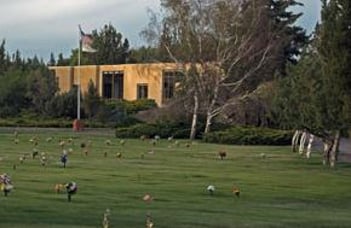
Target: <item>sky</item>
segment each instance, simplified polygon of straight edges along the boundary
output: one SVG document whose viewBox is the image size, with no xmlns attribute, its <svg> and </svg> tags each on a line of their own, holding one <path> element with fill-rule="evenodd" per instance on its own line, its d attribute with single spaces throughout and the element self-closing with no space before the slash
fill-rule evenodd
<svg viewBox="0 0 351 228">
<path fill-rule="evenodd" d="M 145 44 L 139 35 L 140 31 L 147 26 L 149 19 L 147 11 L 149 9 L 155 11 L 159 10 L 160 0 L 56 0 L 0 0 L 0 39 L 6 39 L 6 50 L 13 54 L 18 48 L 24 57 L 32 57 L 36 55 L 48 61 L 51 51 L 56 56 L 61 53 L 68 57 L 72 49 L 77 47 L 79 38 L 78 25 L 80 24 L 84 32 L 88 33 L 95 29 L 100 30 L 106 24 L 110 23 L 126 38 L 130 41 L 131 47 L 137 47 Z M 304 15 L 299 19 L 298 24 L 304 27 L 308 32 L 312 31 L 319 17 L 320 5 L 320 0 L 299 0 L 306 6 L 293 9 L 297 12 L 303 11 Z"/>
</svg>

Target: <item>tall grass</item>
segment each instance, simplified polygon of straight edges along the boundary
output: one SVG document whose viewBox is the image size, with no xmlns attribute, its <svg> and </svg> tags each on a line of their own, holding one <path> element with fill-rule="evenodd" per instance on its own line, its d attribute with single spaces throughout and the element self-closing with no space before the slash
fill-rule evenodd
<svg viewBox="0 0 351 228">
<path fill-rule="evenodd" d="M 188 142 L 179 140 L 179 145 L 162 139 L 154 146 L 148 141 L 126 139 L 124 146 L 112 134 L 101 134 L 97 132 L 81 133 L 46 131 L 20 132 L 18 145 L 13 142 L 14 136 L 12 132 L 4 132 L 0 134 L 0 173 L 7 172 L 12 178 L 15 188 L 8 197 L 0 196 L 0 227 L 58 227 L 102 227 L 102 219 L 107 207 L 111 212 L 109 219 L 110 227 L 145 227 L 146 216 L 150 214 L 156 227 L 319 227 L 349 227 L 351 223 L 351 165 L 341 163 L 335 170 L 321 165 L 321 156 L 316 152 L 309 161 L 290 152 L 288 147 L 250 146 L 234 146 L 210 144 L 196 142 L 187 147 Z M 78 185 L 78 191 L 68 203 L 66 193 L 57 194 L 54 190 L 55 184 L 75 181 Z M 41 152 L 45 152 L 48 160 L 46 166 L 41 166 L 39 159 L 30 157 L 34 145 L 29 141 L 35 134 L 40 139 L 36 148 Z M 66 140 L 65 149 L 71 148 L 73 152 L 69 154 L 67 168 L 63 169 L 60 159 L 62 148 L 58 145 L 61 140 Z M 83 153 L 81 142 L 90 144 L 88 156 Z M 233 196 L 232 189 L 234 185 L 240 188 L 240 197 Z M 215 191 L 212 197 L 205 189 L 211 184 L 215 186 Z M 227 152 L 227 157 L 223 160 L 219 159 L 217 152 L 221 150 Z M 142 201 L 145 194 L 150 194 L 154 199 L 150 202 Z M 21 165 L 18 157 L 28 154 L 27 159 Z M 116 153 L 122 153 L 121 159 L 116 157 Z M 49 137 L 54 138 L 49 143 L 45 140 Z M 67 143 L 69 138 L 74 139 L 72 144 Z M 105 144 L 106 140 L 111 140 L 111 145 Z"/>
</svg>

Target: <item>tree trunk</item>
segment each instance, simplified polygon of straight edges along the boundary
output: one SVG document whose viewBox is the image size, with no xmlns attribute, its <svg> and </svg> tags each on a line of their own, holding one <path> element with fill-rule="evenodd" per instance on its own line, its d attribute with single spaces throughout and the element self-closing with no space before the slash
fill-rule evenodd
<svg viewBox="0 0 351 228">
<path fill-rule="evenodd" d="M 302 155 L 304 151 L 305 147 L 305 143 L 307 135 L 307 132 L 305 131 L 304 130 L 300 139 L 300 141 L 299 154 L 300 154 Z"/>
<path fill-rule="evenodd" d="M 291 143 L 292 148 L 292 152 L 297 152 L 297 150 L 299 139 L 301 132 L 300 130 L 296 130 L 293 136 L 292 141 L 292 145 Z"/>
<path fill-rule="evenodd" d="M 204 129 L 204 134 L 208 133 L 210 132 L 210 128 L 212 123 L 212 119 L 216 116 L 214 113 L 214 111 L 215 105 L 218 99 L 219 87 L 219 83 L 218 80 L 214 86 L 213 97 L 207 111 L 206 122 L 205 131 Z"/>
<path fill-rule="evenodd" d="M 312 144 L 314 140 L 314 136 L 313 134 L 309 134 L 309 140 L 307 148 L 306 157 L 309 159 L 311 156 L 311 152 Z"/>
<path fill-rule="evenodd" d="M 209 113 L 207 113 L 206 123 L 204 132 L 205 134 L 210 132 L 210 130 L 212 119 L 213 118 L 211 114 Z"/>
<path fill-rule="evenodd" d="M 336 147 L 336 155 L 335 159 L 336 163 L 338 161 L 339 151 L 340 153 L 339 149 L 340 145 L 341 135 L 340 136 L 341 132 L 339 130 L 339 134 Z"/>
<path fill-rule="evenodd" d="M 193 99 L 194 97 L 194 105 L 192 121 L 190 137 L 191 140 L 194 140 L 196 135 L 196 131 L 197 123 L 198 112 L 199 104 L 198 97 L 197 93 L 195 93 Z"/>
<path fill-rule="evenodd" d="M 323 142 L 324 146 L 323 155 L 323 165 L 325 165 L 329 164 L 330 158 L 330 153 L 332 146 L 332 141 L 328 140 L 329 139 L 324 139 Z"/>
<path fill-rule="evenodd" d="M 334 140 L 330 155 L 330 165 L 333 169 L 335 166 L 335 164 L 337 160 L 338 149 L 340 140 L 340 130 L 337 130 L 335 134 Z"/>
</svg>

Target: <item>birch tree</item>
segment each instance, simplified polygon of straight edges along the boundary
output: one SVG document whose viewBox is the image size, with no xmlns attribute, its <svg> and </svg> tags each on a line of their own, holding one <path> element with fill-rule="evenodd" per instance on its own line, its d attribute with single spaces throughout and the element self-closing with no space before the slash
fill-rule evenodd
<svg viewBox="0 0 351 228">
<path fill-rule="evenodd" d="M 181 65 L 185 72 L 185 78 L 183 82 L 188 84 L 183 87 L 193 92 L 187 94 L 194 103 L 192 127 L 195 128 L 198 112 L 206 116 L 205 133 L 209 132 L 214 118 L 220 114 L 229 105 L 233 102 L 233 98 L 242 96 L 255 90 L 260 83 L 272 79 L 280 57 L 277 53 L 282 53 L 282 27 L 274 25 L 271 13 L 276 8 L 270 8 L 271 1 L 253 0 L 248 1 L 230 0 L 176 0 L 162 0 L 161 5 L 163 10 L 161 17 L 153 14 L 148 28 L 143 31 L 142 35 L 151 43 L 157 45 L 168 54 L 169 60 Z M 192 73 L 188 72 L 192 65 Z"/>
</svg>

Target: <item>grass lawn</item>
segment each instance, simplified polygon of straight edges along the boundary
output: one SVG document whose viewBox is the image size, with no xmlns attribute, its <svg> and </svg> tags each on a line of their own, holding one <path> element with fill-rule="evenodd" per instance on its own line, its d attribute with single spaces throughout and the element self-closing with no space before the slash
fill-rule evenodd
<svg viewBox="0 0 351 228">
<path fill-rule="evenodd" d="M 19 132 L 19 144 L 14 144 L 14 134 L 10 132 L 0 133 L 0 174 L 5 172 L 10 175 L 15 188 L 7 197 L 0 195 L 0 227 L 58 228 L 69 227 L 101 227 L 104 212 L 108 207 L 111 211 L 110 227 L 145 227 L 146 214 L 150 213 L 156 227 L 216 227 L 351 227 L 351 164 L 339 164 L 335 170 L 321 165 L 321 156 L 316 152 L 309 161 L 291 152 L 288 147 L 250 146 L 235 146 L 208 144 L 194 142 L 188 148 L 185 141 L 179 141 L 179 145 L 163 139 L 154 146 L 147 140 L 125 140 L 124 146 L 112 134 L 88 133 L 73 133 L 69 131 L 49 131 L 32 129 L 26 132 Z M 74 180 L 78 185 L 78 193 L 72 197 L 72 202 L 67 202 L 66 193 L 57 194 L 54 190 L 55 183 L 66 183 Z M 38 157 L 32 160 L 31 156 L 34 146 L 29 140 L 36 135 L 39 139 L 36 149 L 46 153 L 47 165 L 42 167 Z M 60 158 L 63 149 L 59 146 L 59 140 L 66 140 L 65 150 L 73 149 L 68 158 L 67 168 L 63 169 Z M 240 198 L 234 196 L 231 189 L 234 185 L 240 188 Z M 226 150 L 227 156 L 224 160 L 220 160 L 217 154 L 219 150 Z M 211 183 L 216 189 L 213 197 L 205 190 Z M 143 196 L 147 193 L 153 196 L 153 201 L 149 203 L 143 201 Z M 87 157 L 81 147 L 83 141 L 89 149 Z M 26 160 L 20 165 L 19 157 L 28 154 Z M 123 154 L 120 159 L 116 157 L 117 152 Z M 106 145 L 105 140 L 110 140 L 112 145 Z M 46 141 L 48 137 L 54 138 L 51 142 Z M 69 138 L 73 138 L 73 143 L 68 143 Z M 266 158 L 262 158 L 261 153 L 266 154 Z"/>
</svg>

